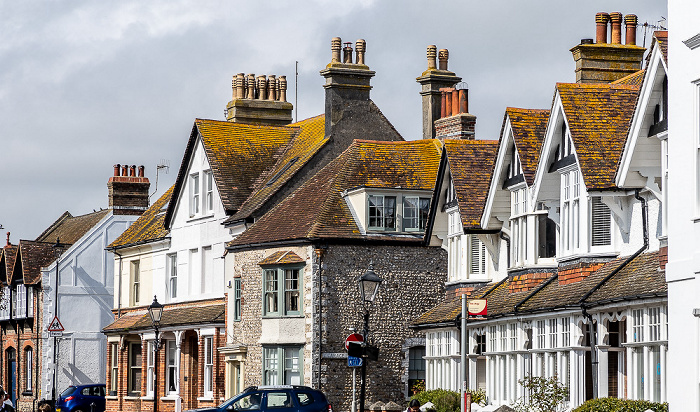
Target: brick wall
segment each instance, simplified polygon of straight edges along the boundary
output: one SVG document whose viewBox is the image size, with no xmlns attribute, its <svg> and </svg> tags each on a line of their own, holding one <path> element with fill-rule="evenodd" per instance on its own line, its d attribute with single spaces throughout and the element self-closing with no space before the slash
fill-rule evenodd
<svg viewBox="0 0 700 412">
<path fill-rule="evenodd" d="M 668 246 L 663 246 L 659 248 L 658 257 L 659 255 L 659 265 L 661 270 L 665 270 L 665 267 L 668 262 Z"/>
<path fill-rule="evenodd" d="M 476 116 L 466 113 L 462 113 L 455 115 L 439 119 L 435 121 L 435 132 L 436 138 L 447 139 L 475 139 L 475 132 Z"/>
<path fill-rule="evenodd" d="M 513 275 L 510 283 L 509 281 L 509 292 L 512 293 L 529 291 L 534 289 L 554 274 L 554 272 L 527 272 Z"/>
<path fill-rule="evenodd" d="M 564 285 L 580 281 L 584 279 L 604 265 L 605 262 L 590 262 L 580 261 L 575 263 L 569 264 L 564 263 L 560 265 L 558 273 L 559 273 L 558 280 L 560 285 Z"/>
</svg>

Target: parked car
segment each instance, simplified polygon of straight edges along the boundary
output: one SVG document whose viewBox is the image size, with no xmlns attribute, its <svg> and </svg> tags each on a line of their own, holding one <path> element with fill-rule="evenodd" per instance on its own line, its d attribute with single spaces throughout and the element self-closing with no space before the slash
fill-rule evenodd
<svg viewBox="0 0 700 412">
<path fill-rule="evenodd" d="M 72 385 L 62 392 L 56 402 L 56 412 L 105 412 L 105 402 L 106 384 L 86 384 L 84 385 Z"/>
<path fill-rule="evenodd" d="M 287 412 L 333 412 L 332 407 L 325 396 L 321 391 L 304 386 L 279 385 L 281 386 L 255 386 L 249 387 L 237 395 L 225 401 L 217 407 L 195 409 L 188 412 L 217 412 L 234 411 Z"/>
</svg>

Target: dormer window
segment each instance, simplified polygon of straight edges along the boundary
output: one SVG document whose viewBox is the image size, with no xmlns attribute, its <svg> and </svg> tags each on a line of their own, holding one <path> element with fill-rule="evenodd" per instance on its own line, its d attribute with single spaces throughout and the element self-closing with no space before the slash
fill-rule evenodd
<svg viewBox="0 0 700 412">
<path fill-rule="evenodd" d="M 430 198 L 423 198 L 416 196 L 406 196 L 403 200 L 403 231 L 420 231 L 424 230 L 427 222 L 430 202 Z"/>
<path fill-rule="evenodd" d="M 194 217 L 200 213 L 200 194 L 199 173 L 194 173 L 190 175 L 190 217 Z"/>
<path fill-rule="evenodd" d="M 392 231 L 396 230 L 396 196 L 372 195 L 368 195 L 368 213 L 369 221 L 368 228 L 374 230 L 383 230 Z"/>
<path fill-rule="evenodd" d="M 213 213 L 214 205 L 214 183 L 212 170 L 205 170 L 200 173 L 193 173 L 189 175 L 189 213 L 190 217 L 198 217 L 202 214 L 209 214 Z"/>
</svg>

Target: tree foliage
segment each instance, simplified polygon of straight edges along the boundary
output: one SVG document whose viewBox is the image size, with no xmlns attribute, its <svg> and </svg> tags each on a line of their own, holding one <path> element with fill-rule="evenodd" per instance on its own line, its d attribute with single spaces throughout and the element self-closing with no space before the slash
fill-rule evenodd
<svg viewBox="0 0 700 412">
<path fill-rule="evenodd" d="M 528 376 L 518 382 L 529 395 L 525 398 L 521 398 L 513 405 L 517 412 L 555 412 L 558 406 L 562 405 L 568 397 L 569 392 L 567 387 L 560 383 L 556 375 L 550 378 Z"/>
</svg>

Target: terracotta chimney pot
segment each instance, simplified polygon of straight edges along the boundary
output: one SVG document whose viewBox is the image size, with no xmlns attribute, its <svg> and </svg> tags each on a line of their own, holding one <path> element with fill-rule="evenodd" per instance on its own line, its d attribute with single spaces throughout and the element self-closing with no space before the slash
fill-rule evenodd
<svg viewBox="0 0 700 412">
<path fill-rule="evenodd" d="M 256 85 L 255 79 L 255 75 L 253 74 L 248 74 L 247 79 L 247 99 L 255 99 L 255 83 Z"/>
<path fill-rule="evenodd" d="M 331 48 L 332 54 L 331 63 L 336 63 L 340 62 L 340 56 L 342 41 L 340 37 L 336 37 L 331 40 Z"/>
<path fill-rule="evenodd" d="M 286 76 L 281 76 L 278 78 L 279 84 L 279 91 L 278 100 L 286 103 L 287 99 L 286 95 L 287 89 L 287 83 Z"/>
<path fill-rule="evenodd" d="M 428 45 L 427 50 L 428 70 L 435 69 L 437 69 L 436 61 L 437 53 L 437 49 L 436 45 Z"/>
<path fill-rule="evenodd" d="M 446 96 L 445 103 L 445 116 L 443 117 L 448 117 L 452 115 L 452 93 L 453 89 L 449 88 L 445 90 L 445 98 Z"/>
<path fill-rule="evenodd" d="M 447 98 L 447 94 L 446 89 L 441 89 L 441 99 L 440 114 L 440 118 L 442 118 L 446 117 L 446 110 L 447 104 L 446 102 Z"/>
<path fill-rule="evenodd" d="M 141 164 L 138 168 L 138 177 L 144 177 L 145 171 L 145 167 L 142 165 Z"/>
<path fill-rule="evenodd" d="M 130 172 L 129 176 L 132 177 L 136 177 L 136 165 L 131 165 L 130 168 Z"/>
<path fill-rule="evenodd" d="M 627 14 L 624 19 L 626 27 L 626 39 L 625 41 L 626 45 L 636 45 L 637 16 L 633 14 Z"/>
<path fill-rule="evenodd" d="M 619 12 L 614 12 L 610 14 L 611 28 L 611 44 L 621 44 L 621 32 L 622 14 Z"/>
<path fill-rule="evenodd" d="M 352 64 L 352 51 L 351 42 L 346 42 L 344 47 L 343 50 L 343 63 L 350 64 Z"/>
<path fill-rule="evenodd" d="M 262 75 L 257 77 L 256 81 L 256 85 L 258 90 L 258 94 L 257 99 L 264 100 L 266 100 L 267 93 L 266 92 L 267 87 L 266 86 L 267 83 L 266 76 Z"/>
<path fill-rule="evenodd" d="M 356 42 L 355 46 L 356 56 L 356 64 L 359 64 L 364 65 L 365 63 L 366 41 L 363 39 L 358 39 Z"/>
<path fill-rule="evenodd" d="M 468 113 L 468 89 L 460 89 L 459 92 L 459 113 Z"/>
<path fill-rule="evenodd" d="M 118 177 L 120 174 L 120 170 L 121 166 L 120 164 L 116 164 L 115 166 L 114 164 L 114 172 L 113 176 Z"/>
<path fill-rule="evenodd" d="M 268 91 L 267 100 L 275 100 L 276 77 L 275 75 L 268 75 L 268 79 L 267 83 Z"/>
<path fill-rule="evenodd" d="M 128 176 L 128 164 L 127 166 L 126 164 L 122 166 L 122 171 L 121 176 L 125 176 L 124 177 Z"/>
<path fill-rule="evenodd" d="M 596 25 L 596 43 L 607 43 L 607 24 L 610 17 L 608 13 L 602 12 L 598 12 L 595 17 Z"/>
<path fill-rule="evenodd" d="M 459 103 L 459 91 L 455 89 L 453 89 L 451 93 L 451 97 L 452 101 L 451 103 L 452 109 L 452 116 L 456 115 L 460 113 L 459 108 L 460 108 Z"/>
<path fill-rule="evenodd" d="M 447 49 L 441 49 L 438 54 L 439 66 L 439 70 L 448 70 L 448 63 L 449 53 Z"/>
<path fill-rule="evenodd" d="M 245 98 L 245 86 L 244 73 L 238 73 L 236 77 L 236 94 L 238 99 L 242 99 Z"/>
</svg>

